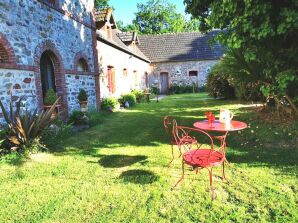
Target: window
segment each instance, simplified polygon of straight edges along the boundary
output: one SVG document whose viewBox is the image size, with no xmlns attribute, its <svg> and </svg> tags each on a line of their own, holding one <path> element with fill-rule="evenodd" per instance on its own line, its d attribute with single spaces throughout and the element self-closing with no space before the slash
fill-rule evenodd
<svg viewBox="0 0 298 223">
<path fill-rule="evenodd" d="M 134 70 L 133 73 L 134 74 L 135 86 L 138 86 L 139 85 L 138 74 L 136 70 Z"/>
<path fill-rule="evenodd" d="M 123 71 L 123 76 L 126 77 L 128 76 L 128 72 L 126 68 L 124 68 Z"/>
<path fill-rule="evenodd" d="M 4 47 L 0 44 L 0 63 L 4 63 L 9 61 L 9 58 L 7 53 Z"/>
<path fill-rule="evenodd" d="M 86 61 L 84 58 L 80 58 L 82 59 L 79 59 L 77 67 L 77 70 L 81 72 L 87 72 L 89 71 L 87 62 Z"/>
<path fill-rule="evenodd" d="M 194 71 L 189 71 L 189 76 L 192 77 L 197 77 L 198 75 L 198 71 L 196 71 L 192 70 Z"/>
<path fill-rule="evenodd" d="M 145 77 L 144 75 L 145 79 L 145 87 L 148 88 L 149 88 L 149 77 L 147 72 L 145 72 Z"/>
<path fill-rule="evenodd" d="M 40 68 L 41 76 L 42 88 L 43 98 L 45 97 L 47 90 L 52 88 L 55 92 L 56 90 L 55 79 L 53 62 L 52 62 L 51 58 L 47 52 L 46 52 L 42 54 L 40 61 Z"/>
</svg>

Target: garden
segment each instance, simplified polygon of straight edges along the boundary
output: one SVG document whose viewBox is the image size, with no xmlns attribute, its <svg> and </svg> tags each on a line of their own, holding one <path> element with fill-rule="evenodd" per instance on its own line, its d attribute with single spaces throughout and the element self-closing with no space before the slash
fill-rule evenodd
<svg viewBox="0 0 298 223">
<path fill-rule="evenodd" d="M 39 152 L 24 156 L 12 153 L 2 157 L 0 163 L 0 218 L 2 222 L 120 222 L 192 222 L 196 221 L 209 222 L 224 221 L 247 222 L 257 221 L 264 222 L 297 222 L 297 182 L 297 160 L 298 156 L 297 139 L 297 121 L 285 123 L 269 122 L 260 118 L 263 113 L 258 112 L 259 106 L 241 101 L 213 99 L 204 92 L 194 94 L 174 94 L 163 99 L 159 102 L 142 103 L 130 108 L 111 112 L 93 113 L 90 119 L 94 122 L 91 128 L 75 134 L 68 135 L 49 146 L 47 152 Z M 214 186 L 217 197 L 213 202 L 210 197 L 208 171 L 202 170 L 197 176 L 193 170 L 187 167 L 185 180 L 173 190 L 172 188 L 181 175 L 181 159 L 177 148 L 174 152 L 175 158 L 172 164 L 168 166 L 171 156 L 171 148 L 162 124 L 163 116 L 170 115 L 176 117 L 179 125 L 192 126 L 195 121 L 205 119 L 205 111 L 213 111 L 217 117 L 222 106 L 234 112 L 236 119 L 248 123 L 248 128 L 242 131 L 230 133 L 228 140 L 227 157 L 229 163 L 226 167 L 227 180 L 221 180 L 221 168 L 214 168 Z"/>
<path fill-rule="evenodd" d="M 43 110 L 27 111 L 22 104 L 22 98 L 8 106 L 0 103 L 1 113 L 6 122 L 0 132 L 0 222 L 280 222 L 298 222 L 298 177 L 298 130 L 297 19 L 297 3 L 293 1 L 213 1 L 184 0 L 185 11 L 193 16 L 189 28 L 203 32 L 216 29 L 221 30 L 209 44 L 221 43 L 225 50 L 224 55 L 209 72 L 204 86 L 186 85 L 171 85 L 167 96 L 158 101 L 159 85 L 151 87 L 150 97 L 155 100 L 148 101 L 149 89 L 144 92 L 135 90 L 118 98 L 101 98 L 101 112 L 88 108 L 88 93 L 81 89 L 77 96 L 78 110 L 71 113 L 67 119 L 59 104 L 60 100 L 53 89 L 49 89 L 44 99 Z M 207 161 L 214 166 L 212 174 L 203 162 L 193 164 L 184 154 L 199 150 L 198 141 L 188 135 L 187 129 L 192 128 L 200 122 L 215 130 L 221 123 L 223 109 L 229 117 L 225 125 L 227 135 L 208 137 L 218 143 L 221 151 L 208 153 Z M 157 16 L 139 3 L 140 13 L 126 31 L 138 31 L 143 34 L 173 32 L 181 32 L 185 27 L 175 21 L 173 25 L 154 22 L 151 18 Z M 176 118 L 169 137 L 163 126 L 166 115 Z M 236 131 L 231 123 L 236 120 L 244 124 Z M 164 1 L 149 0 L 146 5 L 158 5 Z M 181 152 L 183 146 L 198 149 Z M 107 7 L 109 1 L 94 1 Z M 212 154 L 216 154 L 220 160 L 209 160 Z M 195 159 L 201 161 L 207 157 L 196 155 Z M 150 17 L 145 18 L 143 11 L 149 12 Z M 152 23 L 143 26 L 148 18 Z M 221 167 L 225 164 L 225 178 Z M 183 130 L 179 136 L 179 128 Z M 173 144 L 171 133 L 175 140 Z"/>
</svg>

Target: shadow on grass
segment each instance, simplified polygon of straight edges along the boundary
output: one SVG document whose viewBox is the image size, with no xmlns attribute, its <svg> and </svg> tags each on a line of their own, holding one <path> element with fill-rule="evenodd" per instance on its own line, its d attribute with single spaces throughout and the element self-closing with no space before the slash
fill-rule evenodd
<svg viewBox="0 0 298 223">
<path fill-rule="evenodd" d="M 151 171 L 135 169 L 133 170 L 123 171 L 119 177 L 120 180 L 125 183 L 144 184 L 150 184 L 158 180 L 159 178 L 159 176 L 158 176 Z"/>
<path fill-rule="evenodd" d="M 147 159 L 147 156 L 143 156 L 137 155 L 139 156 L 118 155 L 105 155 L 99 160 L 99 164 L 104 167 L 107 168 L 119 168 L 133 165 L 135 163 L 143 161 Z"/>
<path fill-rule="evenodd" d="M 57 155 L 77 155 L 97 157 L 101 158 L 99 162 L 102 166 L 113 168 L 123 165 L 131 165 L 135 162 L 139 162 L 139 158 L 127 157 L 122 160 L 120 156 L 112 157 L 103 157 L 98 154 L 101 149 L 120 149 L 129 146 L 141 147 L 146 146 L 155 147 L 159 147 L 161 143 L 168 144 L 168 137 L 165 133 L 162 124 L 163 117 L 166 115 L 173 115 L 177 120 L 178 124 L 192 127 L 194 122 L 198 120 L 205 119 L 205 112 L 208 110 L 214 111 L 218 118 L 220 107 L 224 106 L 236 113 L 235 119 L 251 124 L 251 128 L 243 130 L 240 134 L 236 132 L 231 132 L 227 138 L 228 150 L 227 158 L 232 162 L 241 164 L 244 163 L 255 166 L 270 166 L 283 170 L 284 166 L 296 167 L 298 153 L 296 149 L 290 149 L 298 143 L 295 140 L 289 141 L 287 135 L 278 138 L 274 133 L 277 129 L 281 128 L 279 125 L 273 126 L 271 124 L 265 123 L 255 113 L 253 109 L 249 109 L 247 105 L 244 107 L 238 107 L 239 101 L 203 100 L 191 101 L 192 98 L 200 97 L 200 95 L 175 95 L 175 98 L 171 96 L 164 99 L 159 103 L 142 104 L 132 108 L 124 112 L 116 112 L 109 115 L 107 120 L 105 119 L 102 124 L 64 140 L 63 143 L 56 144 L 52 151 Z M 290 148 L 284 149 L 278 147 L 283 140 Z M 262 140 L 264 145 L 270 141 L 268 148 L 263 148 L 258 146 Z M 298 129 L 293 127 L 289 130 L 293 133 Z M 255 132 L 252 135 L 251 131 L 253 128 Z M 260 128 L 255 129 L 256 125 Z M 183 98 L 180 100 L 176 99 Z"/>
</svg>

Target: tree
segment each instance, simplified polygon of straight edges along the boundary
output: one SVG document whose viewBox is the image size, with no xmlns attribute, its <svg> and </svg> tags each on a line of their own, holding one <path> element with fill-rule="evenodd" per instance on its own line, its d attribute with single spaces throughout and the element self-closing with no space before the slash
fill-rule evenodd
<svg viewBox="0 0 298 223">
<path fill-rule="evenodd" d="M 140 33 L 147 34 L 163 33 L 170 32 L 182 32 L 184 25 L 184 20 L 182 14 L 178 13 L 175 5 L 171 4 L 166 0 L 148 0 L 145 4 L 141 3 L 137 3 L 137 8 L 136 17 L 133 21 L 133 25 L 135 25 L 140 32 Z"/>
<path fill-rule="evenodd" d="M 94 3 L 94 7 L 97 8 L 105 8 L 111 6 L 109 4 L 109 0 L 95 0 Z"/>
<path fill-rule="evenodd" d="M 286 97 L 293 109 L 298 113 L 298 111 L 293 99 L 298 98 L 298 71 L 297 67 L 298 61 L 298 7 L 297 0 L 286 0 L 282 1 L 274 0 L 209 0 L 184 0 L 186 7 L 186 12 L 191 13 L 193 17 L 198 19 L 200 24 L 200 30 L 205 31 L 217 28 L 222 30 L 216 38 L 218 40 L 229 49 L 241 49 L 246 63 L 248 64 L 252 63 L 261 69 L 252 71 L 254 76 L 262 81 L 262 90 L 265 95 L 273 95 L 277 98 Z"/>
<path fill-rule="evenodd" d="M 124 25 L 123 21 L 119 20 L 116 22 L 117 24 L 118 29 L 122 31 L 123 32 L 131 32 L 135 31 L 138 32 L 138 27 L 133 24 Z"/>
</svg>

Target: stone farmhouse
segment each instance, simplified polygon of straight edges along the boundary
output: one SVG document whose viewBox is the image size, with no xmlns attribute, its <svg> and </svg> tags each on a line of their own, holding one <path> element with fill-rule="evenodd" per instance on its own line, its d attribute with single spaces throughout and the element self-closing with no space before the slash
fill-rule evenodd
<svg viewBox="0 0 298 223">
<path fill-rule="evenodd" d="M 117 97 L 134 89 L 146 89 L 153 83 L 158 84 L 164 94 L 172 83 L 183 84 L 197 83 L 200 87 L 205 81 L 205 76 L 209 68 L 216 63 L 222 53 L 218 44 L 213 48 L 209 47 L 208 40 L 214 33 L 204 35 L 197 33 L 191 33 L 139 36 L 135 33 L 123 33 L 117 27 L 111 8 L 95 12 L 93 0 L 1 0 L 0 5 L 0 99 L 7 108 L 11 100 L 15 102 L 22 97 L 25 102 L 26 109 L 43 108 L 43 101 L 47 90 L 53 88 L 61 99 L 60 103 L 66 117 L 71 111 L 79 109 L 77 98 L 80 89 L 87 90 L 89 107 L 98 107 L 102 97 Z M 0 112 L 0 123 L 2 117 Z"/>
<path fill-rule="evenodd" d="M 217 31 L 213 31 L 205 35 L 197 32 L 193 32 L 172 34 L 148 35 L 143 35 L 139 37 L 140 41 L 139 49 L 150 59 L 151 63 L 152 71 L 151 75 L 154 80 L 159 83 L 161 93 L 167 93 L 169 86 L 173 84 L 182 85 L 195 85 L 199 87 L 203 86 L 206 80 L 206 76 L 211 67 L 215 64 L 222 55 L 222 50 L 220 44 L 215 44 L 211 47 L 209 43 L 214 36 L 216 35 Z"/>
</svg>

